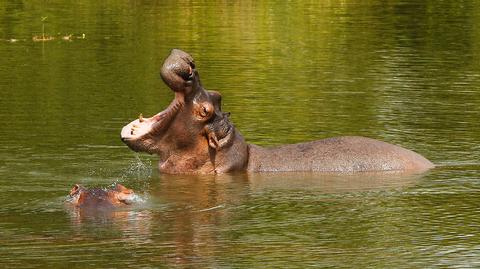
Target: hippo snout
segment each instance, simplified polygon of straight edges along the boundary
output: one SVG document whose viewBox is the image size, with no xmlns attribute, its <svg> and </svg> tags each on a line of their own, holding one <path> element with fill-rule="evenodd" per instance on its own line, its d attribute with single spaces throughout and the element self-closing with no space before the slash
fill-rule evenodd
<svg viewBox="0 0 480 269">
<path fill-rule="evenodd" d="M 178 92 L 182 92 L 188 94 L 191 90 L 192 83 L 194 82 L 196 74 L 195 73 L 195 64 L 193 58 L 187 53 L 183 51 L 177 49 L 173 49 L 170 54 L 164 62 L 160 74 L 162 79 L 173 91 Z"/>
</svg>

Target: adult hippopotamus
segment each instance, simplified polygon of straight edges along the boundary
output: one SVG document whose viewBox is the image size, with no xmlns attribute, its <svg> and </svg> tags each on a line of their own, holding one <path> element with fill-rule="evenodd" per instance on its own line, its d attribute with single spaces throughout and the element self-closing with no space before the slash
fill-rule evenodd
<svg viewBox="0 0 480 269">
<path fill-rule="evenodd" d="M 69 196 L 68 202 L 70 202 L 73 206 L 81 208 L 106 209 L 124 206 L 132 203 L 135 198 L 133 190 L 127 188 L 120 184 L 116 184 L 113 189 L 106 189 L 96 188 L 88 189 L 80 185 L 76 184 L 71 190 Z"/>
<path fill-rule="evenodd" d="M 229 119 L 229 114 L 221 111 L 221 94 L 215 91 L 208 91 L 203 87 L 193 58 L 185 52 L 174 48 L 164 62 L 160 74 L 164 82 L 173 90 L 175 97 L 171 104 L 163 111 L 149 118 L 140 117 L 123 127 L 121 134 L 122 141 L 135 151 L 158 154 L 160 158 L 159 171 L 165 173 L 189 173 L 200 174 L 223 173 L 238 171 L 259 172 L 290 171 L 339 172 L 376 171 L 408 171 L 421 172 L 433 167 L 431 162 L 417 153 L 392 144 L 368 138 L 355 136 L 331 138 L 311 142 L 266 148 L 247 143 Z"/>
</svg>

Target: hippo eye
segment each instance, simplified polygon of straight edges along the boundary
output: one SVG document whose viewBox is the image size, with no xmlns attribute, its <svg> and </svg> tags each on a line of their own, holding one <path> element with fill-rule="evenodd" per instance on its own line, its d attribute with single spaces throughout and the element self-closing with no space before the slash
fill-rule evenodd
<svg viewBox="0 0 480 269">
<path fill-rule="evenodd" d="M 202 117 L 205 117 L 209 115 L 209 112 L 207 107 L 203 106 L 201 111 L 200 114 Z"/>
<path fill-rule="evenodd" d="M 214 110 L 214 109 L 213 105 L 208 102 L 196 103 L 194 100 L 194 108 L 192 112 L 197 119 L 201 121 L 205 121 L 211 118 L 213 114 Z"/>
</svg>

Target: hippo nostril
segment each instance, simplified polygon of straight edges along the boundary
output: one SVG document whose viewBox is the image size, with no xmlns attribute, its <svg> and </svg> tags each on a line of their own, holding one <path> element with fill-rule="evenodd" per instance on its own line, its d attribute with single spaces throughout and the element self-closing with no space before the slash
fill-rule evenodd
<svg viewBox="0 0 480 269">
<path fill-rule="evenodd" d="M 188 71 L 188 76 L 187 78 L 183 78 L 188 81 L 192 81 L 194 77 L 195 72 L 194 71 L 194 65 L 193 67 L 191 63 L 188 67 L 189 68 Z"/>
<path fill-rule="evenodd" d="M 192 70 L 189 65 L 189 69 L 188 71 L 184 70 L 180 71 L 180 74 L 179 74 L 185 81 L 192 80 L 193 78 L 193 74 L 194 74 Z"/>
<path fill-rule="evenodd" d="M 194 75 L 192 72 L 189 77 L 186 79 L 190 81 L 193 80 Z"/>
</svg>

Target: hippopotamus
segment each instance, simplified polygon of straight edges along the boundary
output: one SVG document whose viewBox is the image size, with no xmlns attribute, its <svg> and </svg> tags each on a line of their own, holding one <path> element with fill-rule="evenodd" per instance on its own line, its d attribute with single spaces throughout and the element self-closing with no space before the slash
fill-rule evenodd
<svg viewBox="0 0 480 269">
<path fill-rule="evenodd" d="M 116 184 L 113 189 L 107 189 L 95 188 L 89 189 L 85 188 L 81 185 L 75 184 L 71 190 L 69 196 L 68 202 L 69 202 L 76 207 L 83 208 L 91 208 L 106 209 L 125 206 L 130 204 L 135 199 L 135 195 L 133 190 L 127 188 L 120 184 Z"/>
<path fill-rule="evenodd" d="M 159 169 L 161 173 L 178 174 L 205 174 L 226 173 L 239 171 L 254 172 L 288 172 L 297 171 L 330 172 L 395 171 L 405 171 L 420 172 L 435 167 L 431 162 L 419 154 L 399 146 L 366 137 L 352 136 L 336 137 L 303 143 L 277 146 L 269 148 L 248 144 L 229 118 L 230 114 L 222 111 L 221 104 L 221 94 L 216 91 L 208 91 L 202 85 L 194 59 L 188 53 L 174 48 L 161 67 L 160 75 L 165 84 L 174 92 L 175 97 L 169 106 L 161 112 L 147 119 L 141 115 L 121 129 L 121 139 L 131 149 L 138 152 L 145 152 L 159 155 Z"/>
</svg>

